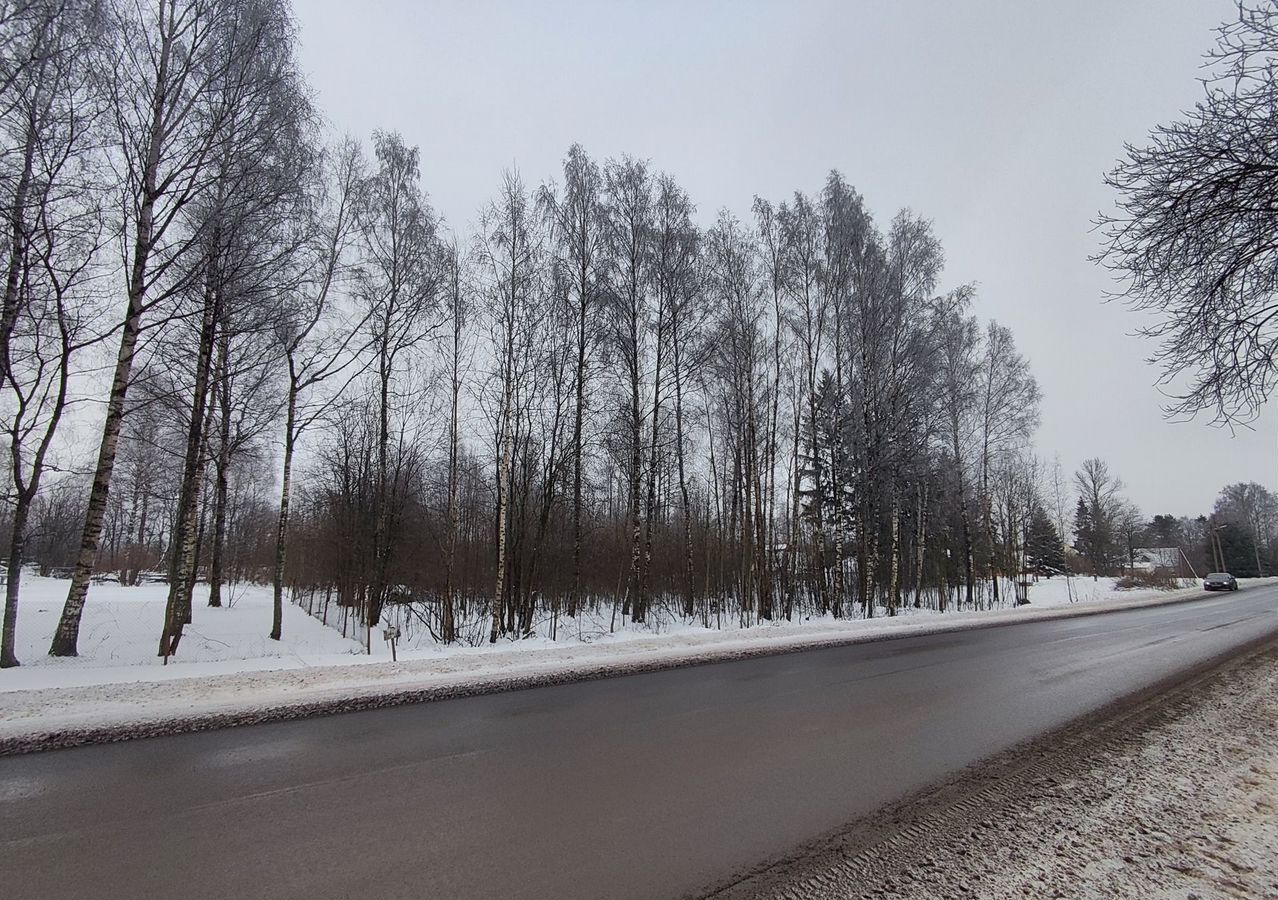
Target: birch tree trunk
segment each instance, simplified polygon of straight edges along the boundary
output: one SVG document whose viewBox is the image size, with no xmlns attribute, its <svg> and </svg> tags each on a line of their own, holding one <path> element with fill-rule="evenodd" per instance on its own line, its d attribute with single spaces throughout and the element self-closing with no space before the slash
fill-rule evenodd
<svg viewBox="0 0 1278 900">
<path fill-rule="evenodd" d="M 0 633 L 0 669 L 20 665 L 16 655 L 16 620 L 26 535 L 32 497 L 21 491 L 14 499 L 11 523 L 11 531 L 6 568 L 7 577 L 2 629 Z"/>
<path fill-rule="evenodd" d="M 501 416 L 501 435 L 498 472 L 496 520 L 496 569 L 490 642 L 495 644 L 502 630 L 507 576 L 507 532 L 508 500 L 511 470 L 512 439 L 510 425 L 510 402 L 508 398 L 504 401 Z"/>
<path fill-rule="evenodd" d="M 916 550 L 916 559 L 914 605 L 916 609 L 921 607 L 921 601 L 925 572 L 927 528 L 928 524 L 927 508 L 927 488 L 925 484 L 918 489 L 917 529 L 915 542 Z"/>
<path fill-rule="evenodd" d="M 13 201 L 8 210 L 9 257 L 6 268 L 3 306 L 0 310 L 0 358 L 10 359 L 10 343 L 19 312 L 19 291 L 27 229 L 26 220 L 28 200 L 33 174 L 33 166 L 38 138 L 36 122 L 36 99 L 32 98 L 24 138 L 21 170 L 14 190 Z M 42 73 L 46 63 L 42 59 L 38 66 Z M 0 378 L 6 377 L 7 372 L 0 372 Z"/>
<path fill-rule="evenodd" d="M 229 364 L 229 336 L 224 335 L 220 343 L 219 356 L 219 375 L 215 389 L 219 399 L 219 437 L 218 452 L 215 464 L 215 484 L 213 504 L 213 530 L 209 576 L 209 590 L 208 607 L 222 607 L 221 595 L 224 577 L 224 563 L 231 441 L 231 406 Z"/>
<path fill-rule="evenodd" d="M 280 503 L 278 511 L 272 585 L 273 601 L 273 615 L 270 639 L 279 641 L 282 633 L 283 584 L 285 572 L 292 480 L 292 467 L 296 441 L 297 389 L 293 360 L 289 358 L 290 380 L 286 408 L 286 424 L 284 440 Z"/>
<path fill-rule="evenodd" d="M 693 617 L 696 607 L 696 589 L 693 564 L 692 527 L 692 513 L 686 469 L 684 442 L 685 438 L 684 426 L 681 336 L 677 328 L 673 335 L 675 410 L 675 446 L 678 482 L 682 518 L 683 546 L 683 563 L 685 587 L 683 610 L 686 617 Z"/>
<path fill-rule="evenodd" d="M 891 532 L 889 588 L 889 616 L 895 616 L 899 610 L 901 597 L 900 558 L 900 512 L 899 503 L 894 495 L 891 508 Z"/>
<path fill-rule="evenodd" d="M 456 559 L 460 514 L 458 501 L 459 431 L 459 402 L 461 385 L 460 358 L 462 326 L 460 308 L 460 289 L 458 267 L 455 250 L 452 265 L 453 315 L 449 429 L 448 493 L 447 506 L 447 535 L 445 557 L 445 588 L 441 611 L 441 640 L 447 644 L 456 640 L 455 610 L 455 581 Z"/>
<path fill-rule="evenodd" d="M 129 285 L 128 309 L 124 321 L 106 411 L 93 482 L 91 487 L 80 545 L 68 593 L 49 652 L 53 656 L 76 656 L 80 623 L 101 535 L 132 371 L 142 320 L 148 258 L 151 244 L 151 221 L 154 205 L 154 179 L 158 156 L 159 121 L 157 123 L 155 151 L 148 160 L 148 183 L 152 186 L 146 192 L 137 227 L 133 267 Z"/>
<path fill-rule="evenodd" d="M 626 601 L 623 605 L 623 615 L 629 613 L 634 621 L 643 622 L 644 614 L 640 568 L 643 523 L 641 516 L 642 452 L 638 352 L 638 331 L 637 300 L 633 300 L 630 326 L 634 337 L 634 356 L 630 362 L 631 411 L 629 427 L 629 439 L 631 451 L 631 471 L 629 475 L 629 495 L 631 524 L 629 573 Z"/>
<path fill-rule="evenodd" d="M 636 621 L 643 621 L 646 611 L 648 591 L 648 580 L 656 522 L 656 483 L 658 475 L 659 431 L 663 369 L 665 301 L 659 300 L 655 361 L 649 447 L 649 461 L 647 475 L 645 511 L 644 517 L 646 526 L 637 600 Z"/>
<path fill-rule="evenodd" d="M 177 651 L 185 625 L 191 622 L 190 587 L 194 579 L 194 559 L 196 551 L 199 495 L 202 478 L 202 452 L 215 337 L 219 319 L 221 293 L 218 282 L 215 259 L 219 242 L 219 232 L 215 226 L 211 244 L 213 248 L 205 262 L 205 286 L 192 403 L 175 525 L 165 617 L 158 653 L 165 661 Z"/>
<path fill-rule="evenodd" d="M 975 578 L 971 530 L 961 457 L 961 450 L 958 437 L 958 425 L 954 423 L 952 448 L 956 467 L 957 497 L 960 517 L 964 572 L 965 602 L 968 607 L 974 607 L 974 584 Z"/>
</svg>

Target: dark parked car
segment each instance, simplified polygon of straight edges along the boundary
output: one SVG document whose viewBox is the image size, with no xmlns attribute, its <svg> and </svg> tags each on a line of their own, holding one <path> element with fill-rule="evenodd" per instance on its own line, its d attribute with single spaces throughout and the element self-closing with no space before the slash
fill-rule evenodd
<svg viewBox="0 0 1278 900">
<path fill-rule="evenodd" d="M 1228 573 L 1211 573 L 1205 576 L 1203 583 L 1204 589 L 1208 591 L 1219 590 L 1225 590 L 1234 591 L 1238 590 L 1238 586 L 1236 578 Z"/>
</svg>

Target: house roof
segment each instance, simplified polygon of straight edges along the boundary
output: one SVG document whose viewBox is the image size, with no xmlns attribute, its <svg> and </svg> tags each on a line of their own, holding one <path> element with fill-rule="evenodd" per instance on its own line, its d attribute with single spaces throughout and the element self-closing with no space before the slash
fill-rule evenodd
<svg viewBox="0 0 1278 900">
<path fill-rule="evenodd" d="M 1179 548 L 1173 547 L 1169 548 L 1142 548 L 1135 550 L 1133 554 L 1135 561 L 1162 567 L 1174 567 L 1178 565 L 1180 553 Z"/>
</svg>

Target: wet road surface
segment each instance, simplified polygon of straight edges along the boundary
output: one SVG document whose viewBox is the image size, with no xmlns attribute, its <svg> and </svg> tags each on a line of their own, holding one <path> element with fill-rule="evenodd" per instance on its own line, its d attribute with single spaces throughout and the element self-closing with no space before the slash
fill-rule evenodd
<svg viewBox="0 0 1278 900">
<path fill-rule="evenodd" d="M 0 759 L 0 894 L 6 897 L 375 898 L 677 898 L 787 850 L 965 766 L 1191 666 L 1278 631 L 1278 586 L 1264 585 L 1180 604 L 894 640 L 345 715 L 81 748 Z"/>
</svg>

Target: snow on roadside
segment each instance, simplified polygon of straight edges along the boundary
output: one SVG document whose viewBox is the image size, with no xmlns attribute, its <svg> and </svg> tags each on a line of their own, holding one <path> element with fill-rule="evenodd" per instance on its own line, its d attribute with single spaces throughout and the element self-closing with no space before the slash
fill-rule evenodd
<svg viewBox="0 0 1278 900">
<path fill-rule="evenodd" d="M 1089 756 L 1087 770 L 1042 780 L 1015 803 L 981 813 L 988 817 L 975 829 L 954 828 L 947 839 L 928 846 L 923 864 L 910 867 L 891 885 L 859 884 L 867 894 L 904 900 L 926 900 L 961 884 L 961 895 L 997 900 L 1036 896 L 1101 900 L 1118 897 L 1188 900 L 1231 897 L 1278 898 L 1278 778 L 1273 653 L 1245 665 L 1231 667 L 1197 689 L 1187 714 L 1163 723 L 1126 744 L 1106 747 Z"/>
<path fill-rule="evenodd" d="M 46 655 L 70 582 L 25 574 L 20 597 L 16 648 L 22 667 L 0 672 L 0 692 L 31 689 L 174 679 L 314 666 L 359 665 L 391 660 L 390 647 L 376 636 L 368 654 L 361 638 L 347 637 L 291 603 L 285 603 L 281 642 L 268 639 L 272 600 L 268 586 L 245 584 L 230 587 L 224 608 L 207 607 L 208 585 L 195 586 L 192 625 L 186 627 L 178 655 L 167 666 L 155 655 L 168 586 L 152 583 L 129 588 L 109 583 L 93 586 L 84 612 L 77 658 L 56 658 Z M 539 623 L 538 634 L 531 639 L 480 646 L 440 645 L 422 628 L 398 644 L 399 661 L 461 656 L 522 653 L 587 644 L 609 645 L 639 641 L 685 639 L 717 641 L 755 636 L 770 639 L 813 631 L 842 633 L 919 625 L 921 620 L 963 621 L 966 617 L 1011 613 L 1021 616 L 1080 603 L 1109 603 L 1172 596 L 1157 589 L 1116 590 L 1112 579 L 1043 579 L 1030 587 L 1030 607 L 939 615 L 933 610 L 904 608 L 895 619 L 882 615 L 874 621 L 820 617 L 803 621 L 756 624 L 746 630 L 734 621 L 725 621 L 722 628 L 706 628 L 695 622 L 679 621 L 658 609 L 648 625 L 625 624 L 612 633 L 607 615 L 560 619 L 558 640 L 548 637 L 548 622 Z M 1196 581 L 1185 581 L 1183 587 L 1196 588 Z"/>
<path fill-rule="evenodd" d="M 0 691 L 176 678 L 311 664 L 310 660 L 333 659 L 349 662 L 352 655 L 364 653 L 363 644 L 346 638 L 292 604 L 285 604 L 281 642 L 268 638 L 272 616 L 271 589 L 258 585 L 233 585 L 225 592 L 223 608 L 207 607 L 208 585 L 197 585 L 193 595 L 193 624 L 185 629 L 176 664 L 162 666 L 156 651 L 165 608 L 167 584 L 147 584 L 131 587 L 108 583 L 92 585 L 80 628 L 78 658 L 55 658 L 47 655 L 69 586 L 69 580 L 46 578 L 24 573 L 20 593 L 15 652 L 22 666 L 0 672 Z"/>
<path fill-rule="evenodd" d="M 541 638 L 482 647 L 435 647 L 410 651 L 396 663 L 378 657 L 352 656 L 360 647 L 292 606 L 286 608 L 285 641 L 277 646 L 259 636 L 269 618 L 269 591 L 247 588 L 228 611 L 196 606 L 191 645 L 184 641 L 182 662 L 160 667 L 153 654 L 155 625 L 162 610 L 162 586 L 132 589 L 96 587 L 86 623 L 98 637 L 85 643 L 90 652 L 74 660 L 52 660 L 42 654 L 56 617 L 56 605 L 49 602 L 66 584 L 50 583 L 23 592 L 26 621 L 22 646 L 33 664 L 0 672 L 0 747 L 31 749 L 51 736 L 64 743 L 129 733 L 159 733 L 466 694 L 822 646 L 1149 605 L 1199 595 L 1197 586 L 1173 592 L 1095 590 L 1088 601 L 1070 604 L 1062 579 L 1032 586 L 1030 606 L 1017 609 L 939 614 L 912 610 L 910 615 L 866 620 L 825 619 L 719 631 L 683 624 L 658 635 L 632 629 L 590 642 Z M 261 647 L 278 655 L 231 660 L 227 654 Z"/>
</svg>

